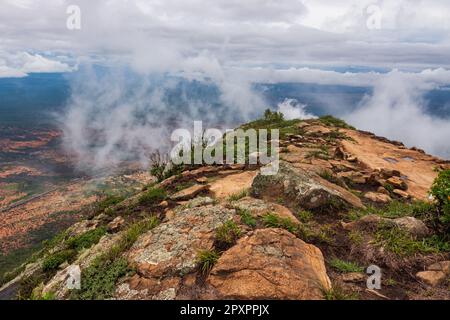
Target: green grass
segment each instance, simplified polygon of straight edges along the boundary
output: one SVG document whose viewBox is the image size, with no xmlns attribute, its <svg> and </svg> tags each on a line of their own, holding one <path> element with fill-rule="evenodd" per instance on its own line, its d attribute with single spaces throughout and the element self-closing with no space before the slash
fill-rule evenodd
<svg viewBox="0 0 450 320">
<path fill-rule="evenodd" d="M 356 272 L 360 273 L 364 271 L 364 268 L 353 262 L 345 261 L 338 258 L 333 258 L 329 263 L 330 266 L 337 271 L 341 272 L 342 273 L 347 273 Z"/>
<path fill-rule="evenodd" d="M 364 238 L 363 234 L 359 231 L 355 230 L 356 231 L 351 231 L 348 235 L 349 241 L 356 245 L 359 245 L 363 243 L 364 239 Z"/>
<path fill-rule="evenodd" d="M 114 195 L 109 195 L 105 198 L 96 203 L 96 208 L 98 213 L 105 211 L 105 209 L 109 208 L 117 204 L 118 204 L 124 200 L 125 200 L 125 197 L 124 196 Z"/>
<path fill-rule="evenodd" d="M 266 227 L 277 228 L 281 228 L 286 230 L 294 234 L 298 232 L 298 226 L 291 219 L 287 218 L 282 218 L 277 215 L 273 213 L 268 213 L 262 217 L 263 222 Z"/>
<path fill-rule="evenodd" d="M 219 258 L 220 257 L 219 253 L 213 250 L 203 250 L 198 253 L 197 258 L 197 262 L 201 271 L 204 275 L 208 274 L 209 272 L 213 267 Z"/>
<path fill-rule="evenodd" d="M 450 243 L 442 238 L 443 237 L 437 235 L 420 240 L 415 239 L 409 234 L 400 228 L 393 226 L 381 225 L 375 235 L 375 243 L 380 246 L 384 247 L 390 251 L 400 256 L 411 256 L 418 253 L 425 254 L 436 254 L 446 252 L 450 252 Z"/>
<path fill-rule="evenodd" d="M 241 218 L 242 223 L 252 228 L 255 228 L 257 224 L 257 220 L 253 217 L 249 210 L 237 210 L 238 213 Z"/>
<path fill-rule="evenodd" d="M 160 223 L 156 217 L 151 218 L 138 222 L 129 227 L 125 233 L 118 242 L 110 250 L 94 260 L 92 264 L 82 272 L 81 283 L 81 289 L 72 291 L 71 295 L 71 299 L 88 300 L 100 300 L 110 298 L 113 294 L 117 280 L 121 277 L 132 271 L 122 254 L 131 247 L 140 235 L 156 227 Z"/>
<path fill-rule="evenodd" d="M 241 235 L 241 231 L 238 225 L 232 220 L 226 222 L 221 226 L 216 229 L 216 232 L 215 237 L 218 242 L 227 245 L 234 245 Z"/>
<path fill-rule="evenodd" d="M 334 117 L 330 115 L 326 115 L 319 118 L 319 119 L 324 125 L 329 126 L 333 126 L 338 128 L 351 129 L 355 129 L 354 127 L 349 125 L 344 121 L 340 119 Z"/>
<path fill-rule="evenodd" d="M 154 187 L 156 188 L 152 188 L 144 193 L 139 197 L 139 204 L 148 206 L 155 205 L 166 199 L 167 195 L 166 191 L 164 189 Z"/>
<path fill-rule="evenodd" d="M 73 249 L 79 251 L 86 248 L 90 248 L 92 245 L 97 244 L 102 237 L 106 234 L 106 227 L 100 227 L 86 232 L 80 235 L 72 237 L 67 240 L 67 244 L 68 248 Z"/>
<path fill-rule="evenodd" d="M 248 196 L 249 195 L 249 191 L 250 190 L 246 189 L 234 194 L 233 194 L 228 197 L 228 201 L 231 202 L 237 201 L 243 198 Z"/>
<path fill-rule="evenodd" d="M 402 217 L 411 216 L 425 221 L 431 219 L 435 212 L 435 208 L 433 204 L 427 202 L 421 201 L 415 201 L 411 203 L 406 203 L 398 201 L 392 201 L 384 207 L 380 208 L 369 206 L 365 209 L 354 209 L 349 211 L 348 215 L 349 219 L 355 221 L 362 217 L 367 215 L 372 214 L 378 215 L 387 218 L 398 218 Z"/>
</svg>

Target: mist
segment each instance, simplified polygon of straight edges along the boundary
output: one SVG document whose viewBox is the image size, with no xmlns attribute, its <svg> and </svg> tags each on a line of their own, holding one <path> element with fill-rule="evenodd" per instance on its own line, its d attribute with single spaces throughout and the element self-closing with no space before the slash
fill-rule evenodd
<svg viewBox="0 0 450 320">
<path fill-rule="evenodd" d="M 450 158 L 450 118 L 436 117 L 426 112 L 428 102 L 425 98 L 426 93 L 433 89 L 438 88 L 439 84 L 418 78 L 414 78 L 409 75 L 397 71 L 393 71 L 379 79 L 374 85 L 373 93 L 364 97 L 355 110 L 342 117 L 358 129 L 370 131 L 378 135 L 403 142 L 410 147 L 415 146 L 423 149 L 428 153 L 448 159 Z"/>
</svg>

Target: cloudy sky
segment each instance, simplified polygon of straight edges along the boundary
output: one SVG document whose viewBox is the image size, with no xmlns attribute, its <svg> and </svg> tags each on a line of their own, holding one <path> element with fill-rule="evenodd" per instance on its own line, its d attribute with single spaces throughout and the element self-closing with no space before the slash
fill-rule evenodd
<svg viewBox="0 0 450 320">
<path fill-rule="evenodd" d="M 365 0 L 213 0 L 110 0 L 106 1 L 46 0 L 1 0 L 0 5 L 0 75 L 16 75 L 36 71 L 60 71 L 67 62 L 71 66 L 86 59 L 115 59 L 129 62 L 140 71 L 169 70 L 178 70 L 197 68 L 214 68 L 214 59 L 224 66 L 252 67 L 259 66 L 297 67 L 302 66 L 330 67 L 353 65 L 418 70 L 426 68 L 450 67 L 450 2 L 445 0 L 391 0 L 387 1 Z M 68 5 L 77 4 L 81 10 L 81 30 L 69 30 L 66 26 Z M 185 59 L 196 59 L 200 54 L 204 61 L 195 60 L 190 62 Z M 45 61 L 46 57 L 59 62 Z"/>
<path fill-rule="evenodd" d="M 126 65 L 139 74 L 166 73 L 179 75 L 189 79 L 210 78 L 222 89 L 225 102 L 238 105 L 240 110 L 262 103 L 249 89 L 252 83 L 302 82 L 374 87 L 374 94 L 363 101 L 360 112 L 343 116 L 361 128 L 424 147 L 431 152 L 450 156 L 448 141 L 450 126 L 448 120 L 433 118 L 423 113 L 423 95 L 430 90 L 450 85 L 450 1 L 444 0 L 171 0 L 0 0 L 0 77 L 23 77 L 32 72 L 70 72 L 85 64 Z M 71 5 L 79 6 L 81 14 L 81 30 L 67 29 L 67 8 Z M 383 126 L 371 120 L 382 112 Z M 431 129 L 436 142 L 430 143 Z"/>
</svg>

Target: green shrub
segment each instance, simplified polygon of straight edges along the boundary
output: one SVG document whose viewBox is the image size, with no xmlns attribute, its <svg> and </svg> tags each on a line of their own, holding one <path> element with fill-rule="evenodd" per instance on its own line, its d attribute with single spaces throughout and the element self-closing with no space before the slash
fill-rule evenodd
<svg viewBox="0 0 450 320">
<path fill-rule="evenodd" d="M 241 235 L 241 231 L 238 225 L 232 220 L 226 222 L 221 226 L 216 229 L 216 233 L 215 237 L 218 242 L 227 245 L 233 245 Z"/>
<path fill-rule="evenodd" d="M 213 267 L 219 258 L 220 257 L 219 253 L 213 250 L 203 250 L 198 253 L 197 258 L 197 262 L 199 265 L 199 267 L 203 274 L 208 274 L 209 272 Z"/>
<path fill-rule="evenodd" d="M 139 199 L 139 204 L 142 205 L 146 205 L 148 206 L 157 204 L 166 199 L 167 195 L 166 191 L 164 189 L 155 187 L 142 194 Z"/>
<path fill-rule="evenodd" d="M 55 270 L 63 263 L 67 261 L 68 262 L 70 263 L 75 257 L 77 253 L 76 250 L 71 249 L 67 250 L 60 251 L 46 257 L 43 262 L 42 268 L 44 272 Z"/>
<path fill-rule="evenodd" d="M 127 274 L 130 270 L 126 258 L 119 258 L 113 261 L 96 259 L 90 267 L 83 271 L 81 279 L 81 285 L 82 289 L 72 295 L 72 299 L 87 300 L 101 300 L 109 298 L 113 295 L 116 283 L 119 278 Z"/>
<path fill-rule="evenodd" d="M 67 240 L 67 244 L 68 248 L 73 249 L 79 251 L 82 249 L 86 248 L 90 248 L 92 245 L 97 244 L 103 235 L 106 234 L 106 227 L 100 227 L 86 232 L 80 235 L 70 238 Z"/>
<path fill-rule="evenodd" d="M 439 172 L 438 176 L 433 183 L 431 188 L 430 193 L 434 198 L 436 202 L 439 212 L 439 221 L 442 225 L 447 234 L 450 232 L 450 169 Z"/>
<path fill-rule="evenodd" d="M 343 273 L 359 272 L 359 273 L 364 271 L 364 268 L 355 263 L 342 260 L 337 258 L 333 258 L 329 263 L 331 267 L 340 272 Z"/>
</svg>

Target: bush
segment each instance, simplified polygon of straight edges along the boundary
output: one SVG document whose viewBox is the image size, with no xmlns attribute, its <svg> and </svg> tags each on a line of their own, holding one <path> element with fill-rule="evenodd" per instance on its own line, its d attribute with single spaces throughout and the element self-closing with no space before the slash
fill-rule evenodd
<svg viewBox="0 0 450 320">
<path fill-rule="evenodd" d="M 73 237 L 67 240 L 67 246 L 71 249 L 73 249 L 79 251 L 82 249 L 89 248 L 93 245 L 98 243 L 101 238 L 105 233 L 106 235 L 106 228 L 104 227 L 100 227 L 86 232 L 85 233 L 78 236 Z"/>
<path fill-rule="evenodd" d="M 44 272 L 55 270 L 63 263 L 67 261 L 69 263 L 73 260 L 77 253 L 76 250 L 71 249 L 67 250 L 60 251 L 49 256 L 44 259 L 43 263 L 42 268 Z"/>
<path fill-rule="evenodd" d="M 446 232 L 446 233 L 450 232 L 450 169 L 439 172 L 438 176 L 435 180 L 431 188 L 430 193 L 434 198 L 436 202 L 438 208 L 439 214 L 439 221 L 442 225 Z"/>
<path fill-rule="evenodd" d="M 239 227 L 234 221 L 230 220 L 223 224 L 223 225 L 216 229 L 216 240 L 220 243 L 226 245 L 226 246 L 233 245 L 241 235 L 241 231 Z"/>
<path fill-rule="evenodd" d="M 140 196 L 139 200 L 139 204 L 142 205 L 154 205 L 166 199 L 167 195 L 166 191 L 164 189 L 158 188 L 156 187 L 149 190 Z"/>
</svg>

